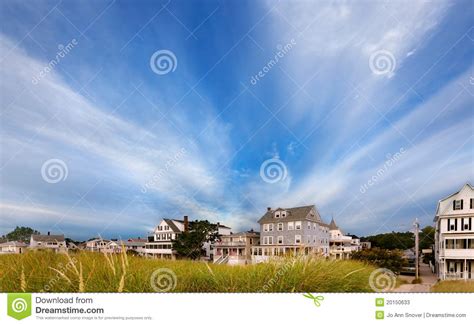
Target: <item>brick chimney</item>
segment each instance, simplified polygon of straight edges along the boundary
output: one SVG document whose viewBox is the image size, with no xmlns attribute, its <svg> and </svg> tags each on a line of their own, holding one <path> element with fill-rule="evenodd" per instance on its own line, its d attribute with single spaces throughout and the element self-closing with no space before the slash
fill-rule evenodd
<svg viewBox="0 0 474 325">
<path fill-rule="evenodd" d="M 267 210 L 268 212 L 271 211 L 271 207 L 267 207 Z"/>
<path fill-rule="evenodd" d="M 187 232 L 189 229 L 189 223 L 188 216 L 184 216 L 184 232 Z"/>
<path fill-rule="evenodd" d="M 48 231 L 47 235 L 49 236 L 50 235 L 50 231 Z"/>
</svg>

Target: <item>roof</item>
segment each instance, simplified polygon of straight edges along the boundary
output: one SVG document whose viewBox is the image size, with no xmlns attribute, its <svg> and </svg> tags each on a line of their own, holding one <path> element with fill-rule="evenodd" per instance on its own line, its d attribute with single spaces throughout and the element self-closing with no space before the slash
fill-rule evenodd
<svg viewBox="0 0 474 325">
<path fill-rule="evenodd" d="M 282 210 L 286 211 L 287 213 L 286 217 L 279 219 L 287 221 L 293 221 L 308 220 L 319 223 L 324 226 L 327 226 L 327 224 L 323 223 L 321 219 L 320 215 L 315 206 L 316 205 L 309 205 L 305 206 L 290 208 L 278 208 L 275 210 L 268 210 L 260 219 L 257 223 L 262 224 L 268 222 L 275 222 L 274 213 L 275 211 Z M 315 211 L 314 216 L 311 216 L 311 211 Z"/>
<path fill-rule="evenodd" d="M 181 233 L 181 231 L 174 223 L 174 221 L 183 223 L 185 222 L 181 220 L 169 219 L 163 219 L 167 224 L 173 232 L 177 233 Z"/>
<path fill-rule="evenodd" d="M 234 236 L 232 237 L 241 236 L 260 236 L 260 234 L 259 232 L 251 231 L 242 231 L 244 232 L 233 233 L 229 235 L 223 235 L 223 237 L 225 236 L 229 237 Z"/>
<path fill-rule="evenodd" d="M 436 222 L 440 213 L 439 208 L 440 210 L 440 203 L 451 198 L 452 197 L 457 195 L 467 187 L 471 188 L 469 189 L 473 191 L 474 191 L 474 187 L 469 183 L 465 183 L 460 190 L 445 197 L 439 200 L 437 206 L 435 217 L 434 216 L 433 222 Z"/>
<path fill-rule="evenodd" d="M 332 230 L 338 230 L 339 228 L 336 224 L 334 220 L 334 218 L 332 218 L 330 223 L 329 225 L 329 229 Z"/>
<path fill-rule="evenodd" d="M 18 241 L 10 241 L 6 242 L 0 243 L 0 247 L 7 247 L 11 246 L 20 247 L 25 247 L 29 246 L 25 243 Z"/>
<path fill-rule="evenodd" d="M 348 234 L 348 236 L 350 236 L 354 239 L 358 239 L 360 238 L 356 235 L 352 235 Z"/>
<path fill-rule="evenodd" d="M 47 241 L 56 241 L 61 242 L 59 241 L 64 241 L 64 235 L 31 235 L 31 239 L 33 240 L 42 242 Z"/>
</svg>

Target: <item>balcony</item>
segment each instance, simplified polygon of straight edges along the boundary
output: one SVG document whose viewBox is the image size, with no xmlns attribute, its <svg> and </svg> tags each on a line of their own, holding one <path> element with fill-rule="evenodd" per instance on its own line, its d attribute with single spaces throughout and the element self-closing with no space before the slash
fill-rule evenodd
<svg viewBox="0 0 474 325">
<path fill-rule="evenodd" d="M 246 246 L 247 243 L 244 241 L 234 241 L 230 242 L 216 242 L 214 243 L 214 247 L 231 247 Z"/>
<path fill-rule="evenodd" d="M 442 258 L 450 258 L 469 259 L 473 259 L 474 255 L 474 249 L 451 249 L 447 248 L 449 249 L 440 249 L 439 252 L 439 257 Z"/>
</svg>

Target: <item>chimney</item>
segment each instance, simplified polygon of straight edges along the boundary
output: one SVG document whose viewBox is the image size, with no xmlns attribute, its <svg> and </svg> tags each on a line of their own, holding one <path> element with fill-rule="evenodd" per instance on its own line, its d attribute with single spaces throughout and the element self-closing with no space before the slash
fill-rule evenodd
<svg viewBox="0 0 474 325">
<path fill-rule="evenodd" d="M 189 229 L 189 225 L 188 216 L 184 216 L 184 232 L 187 232 Z"/>
<path fill-rule="evenodd" d="M 50 231 L 48 231 L 47 235 L 49 236 L 50 235 Z"/>
<path fill-rule="evenodd" d="M 267 210 L 268 212 L 271 211 L 271 207 L 267 207 Z"/>
</svg>

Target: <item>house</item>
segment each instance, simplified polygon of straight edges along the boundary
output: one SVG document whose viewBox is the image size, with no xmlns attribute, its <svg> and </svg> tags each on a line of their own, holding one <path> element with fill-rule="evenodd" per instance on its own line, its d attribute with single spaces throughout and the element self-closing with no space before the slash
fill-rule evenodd
<svg viewBox="0 0 474 325">
<path fill-rule="evenodd" d="M 351 251 L 354 252 L 361 251 L 362 249 L 362 247 L 359 236 L 348 234 L 346 235 L 349 236 L 352 238 L 351 241 Z"/>
<path fill-rule="evenodd" d="M 465 184 L 458 192 L 454 193 L 438 202 L 436 213 L 434 220 L 435 224 L 435 269 L 439 279 L 443 280 L 450 279 L 474 279 L 474 188 L 469 184 Z"/>
<path fill-rule="evenodd" d="M 189 224 L 188 218 L 186 215 L 183 220 L 169 219 L 163 219 L 155 228 L 152 234 L 148 235 L 148 240 L 145 244 L 145 251 L 144 249 L 145 256 L 152 257 L 158 257 L 164 259 L 175 259 L 175 255 L 172 249 L 172 240 L 176 239 L 181 233 L 188 230 Z"/>
<path fill-rule="evenodd" d="M 47 235 L 31 235 L 30 244 L 30 249 L 47 249 L 52 250 L 56 252 L 63 252 L 67 251 L 67 248 L 65 240 L 64 235 L 51 235 L 49 231 Z"/>
<path fill-rule="evenodd" d="M 330 238 L 330 250 L 329 248 L 330 257 L 336 259 L 349 259 L 352 252 L 352 244 L 353 238 L 344 234 L 341 229 L 337 225 L 332 217 L 331 223 L 329 224 Z"/>
<path fill-rule="evenodd" d="M 371 249 L 371 242 L 367 241 L 361 241 L 360 243 L 362 250 L 366 250 Z"/>
<path fill-rule="evenodd" d="M 183 220 L 171 219 L 163 219 L 154 230 L 153 233 L 148 236 L 148 240 L 145 244 L 144 255 L 150 257 L 158 257 L 164 259 L 175 259 L 176 255 L 172 248 L 172 241 L 178 238 L 181 233 L 188 231 L 190 222 L 189 221 L 188 216 L 184 216 Z M 203 249 L 205 252 L 205 258 L 212 260 L 213 258 L 213 245 L 209 241 L 203 244 Z M 218 235 L 229 235 L 232 229 L 217 222 Z"/>
<path fill-rule="evenodd" d="M 85 249 L 86 251 L 97 252 L 102 252 L 106 249 L 108 244 L 109 244 L 110 240 L 106 240 L 101 238 L 94 238 L 85 242 Z"/>
<path fill-rule="evenodd" d="M 28 245 L 20 241 L 8 241 L 10 242 L 6 242 L 0 243 L 0 254 L 20 254 L 25 252 L 28 246 Z"/>
<path fill-rule="evenodd" d="M 240 265 L 251 264 L 252 260 L 252 249 L 254 245 L 260 245 L 260 233 L 251 230 L 232 234 L 221 236 L 220 240 L 214 243 L 214 247 L 213 262 L 216 264 L 222 264 L 226 263 L 230 265 Z"/>
<path fill-rule="evenodd" d="M 252 262 L 257 263 L 269 260 L 270 258 L 289 254 L 317 254 L 323 256 L 328 256 L 329 252 L 329 226 L 323 222 L 319 213 L 314 205 L 305 206 L 290 208 L 278 208 L 273 210 L 269 207 L 265 213 L 258 222 L 260 225 L 260 244 L 253 247 L 252 252 Z"/>
</svg>

